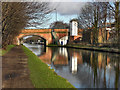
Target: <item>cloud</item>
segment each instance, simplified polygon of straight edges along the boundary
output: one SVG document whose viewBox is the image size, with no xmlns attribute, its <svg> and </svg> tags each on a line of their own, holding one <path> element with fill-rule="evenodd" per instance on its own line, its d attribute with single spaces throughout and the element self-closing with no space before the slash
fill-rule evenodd
<svg viewBox="0 0 120 90">
<path fill-rule="evenodd" d="M 52 9 L 56 8 L 57 12 L 62 15 L 71 15 L 80 13 L 81 8 L 85 6 L 84 5 L 87 3 L 85 2 L 50 2 L 49 4 L 49 8 Z"/>
</svg>

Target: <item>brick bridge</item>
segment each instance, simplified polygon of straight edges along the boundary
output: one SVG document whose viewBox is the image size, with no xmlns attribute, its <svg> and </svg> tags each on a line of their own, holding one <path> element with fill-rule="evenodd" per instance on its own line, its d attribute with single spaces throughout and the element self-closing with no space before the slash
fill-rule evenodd
<svg viewBox="0 0 120 90">
<path fill-rule="evenodd" d="M 20 39 L 22 39 L 24 37 L 34 35 L 40 36 L 42 38 L 46 40 L 46 45 L 50 44 L 51 42 L 52 44 L 52 37 L 51 33 L 52 29 L 23 29 L 22 31 L 21 29 L 21 33 L 14 39 L 14 44 L 19 45 L 20 43 Z M 59 39 L 63 37 L 68 35 L 68 33 L 69 29 L 54 29 L 54 31 L 55 31 L 57 36 Z M 83 30 L 82 29 L 78 29 L 78 36 L 75 36 L 74 39 L 76 39 L 83 36 L 82 35 Z M 98 41 L 100 43 L 102 43 L 102 30 L 101 29 L 99 30 Z M 108 40 L 110 36 L 108 30 L 107 33 L 107 40 Z"/>
<path fill-rule="evenodd" d="M 42 38 L 46 40 L 46 45 L 50 44 L 51 42 L 52 44 L 52 37 L 51 33 L 52 29 L 25 29 L 21 31 L 21 32 L 16 38 L 14 42 L 14 44 L 19 45 L 20 43 L 20 39 L 22 39 L 24 37 L 34 35 L 40 36 Z M 57 36 L 58 36 L 59 39 L 63 37 L 68 35 L 68 30 L 70 29 L 54 29 L 54 31 L 55 31 Z"/>
</svg>

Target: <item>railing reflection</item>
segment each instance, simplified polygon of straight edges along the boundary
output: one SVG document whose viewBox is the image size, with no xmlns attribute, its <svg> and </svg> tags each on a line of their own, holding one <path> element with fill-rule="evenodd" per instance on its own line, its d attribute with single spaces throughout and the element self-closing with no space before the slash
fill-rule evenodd
<svg viewBox="0 0 120 90">
<path fill-rule="evenodd" d="M 63 56 L 68 57 L 68 53 L 67 48 L 59 48 L 59 54 Z"/>
</svg>

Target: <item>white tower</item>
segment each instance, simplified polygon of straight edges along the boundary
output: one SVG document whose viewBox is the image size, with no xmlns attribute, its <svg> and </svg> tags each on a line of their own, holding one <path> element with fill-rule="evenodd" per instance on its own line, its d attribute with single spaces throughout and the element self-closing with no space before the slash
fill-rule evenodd
<svg viewBox="0 0 120 90">
<path fill-rule="evenodd" d="M 77 36 L 78 34 L 78 23 L 77 19 L 72 19 L 70 22 L 70 36 Z"/>
</svg>

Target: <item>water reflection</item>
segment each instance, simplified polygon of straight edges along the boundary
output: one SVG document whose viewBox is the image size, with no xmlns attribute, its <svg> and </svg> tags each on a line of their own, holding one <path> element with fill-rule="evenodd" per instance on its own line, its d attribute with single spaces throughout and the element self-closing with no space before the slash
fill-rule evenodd
<svg viewBox="0 0 120 90">
<path fill-rule="evenodd" d="M 104 53 L 102 53 L 87 51 L 77 49 L 65 48 L 58 48 L 54 47 L 54 48 L 47 47 L 45 53 L 44 48 L 42 52 L 42 53 L 39 52 L 39 54 L 41 54 L 39 57 L 42 61 L 50 65 L 51 65 L 51 67 L 55 69 L 55 72 L 59 75 L 60 75 L 65 78 L 72 84 L 77 88 L 113 88 L 120 88 L 120 73 L 119 75 L 120 69 L 120 56 L 116 54 Z M 32 47 L 31 46 L 33 52 L 37 53 L 37 50 Z M 39 50 L 42 50 L 38 48 Z"/>
<path fill-rule="evenodd" d="M 32 53 L 34 53 L 38 56 L 39 56 L 43 55 L 46 51 L 46 48 L 44 48 L 44 45 L 37 45 L 24 43 L 22 44 L 24 45 L 32 51 L 34 52 Z"/>
</svg>

